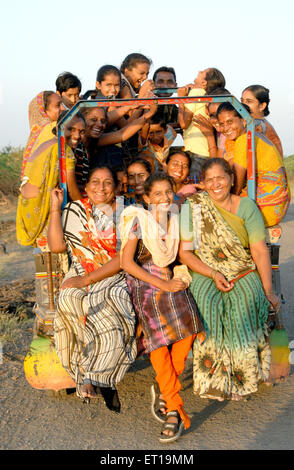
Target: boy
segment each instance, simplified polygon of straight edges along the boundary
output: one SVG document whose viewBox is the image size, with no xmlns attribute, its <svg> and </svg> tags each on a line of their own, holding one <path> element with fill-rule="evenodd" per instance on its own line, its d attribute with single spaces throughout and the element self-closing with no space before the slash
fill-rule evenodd
<svg viewBox="0 0 294 470">
<path fill-rule="evenodd" d="M 169 153 L 170 148 L 177 135 L 174 129 L 164 121 L 164 116 L 163 107 L 161 106 L 156 113 L 142 129 L 139 135 L 139 151 L 140 157 L 144 158 L 150 162 L 152 167 L 152 171 L 165 170 L 165 162 Z"/>
<path fill-rule="evenodd" d="M 79 96 L 81 91 L 82 86 L 80 81 L 78 77 L 69 72 L 64 72 L 57 77 L 56 84 L 56 91 L 61 97 L 63 103 L 67 110 L 72 108 L 79 100 Z"/>
</svg>

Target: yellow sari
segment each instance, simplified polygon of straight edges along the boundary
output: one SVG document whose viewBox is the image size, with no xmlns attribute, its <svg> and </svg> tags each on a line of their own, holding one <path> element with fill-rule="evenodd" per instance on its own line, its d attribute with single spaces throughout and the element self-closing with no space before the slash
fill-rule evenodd
<svg viewBox="0 0 294 470">
<path fill-rule="evenodd" d="M 19 244 L 28 246 L 29 245 L 37 246 L 43 251 L 48 251 L 47 240 L 46 236 L 49 223 L 50 211 L 50 192 L 58 185 L 59 177 L 59 169 L 58 146 L 57 138 L 52 134 L 52 130 L 56 123 L 49 123 L 41 132 L 34 146 L 34 150 L 27 160 L 23 176 L 23 184 L 29 183 L 39 188 L 38 197 L 26 198 L 21 194 L 18 200 L 16 227 L 17 240 Z M 75 166 L 75 158 L 70 147 L 65 146 L 66 162 L 66 170 L 73 170 Z"/>
</svg>

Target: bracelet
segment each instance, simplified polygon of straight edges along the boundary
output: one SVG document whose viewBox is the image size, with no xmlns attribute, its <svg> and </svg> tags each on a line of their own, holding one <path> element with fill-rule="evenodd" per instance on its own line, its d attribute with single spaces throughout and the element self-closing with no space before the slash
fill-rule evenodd
<svg viewBox="0 0 294 470">
<path fill-rule="evenodd" d="M 276 294 L 272 291 L 264 294 L 267 296 L 270 295 L 274 295 Z"/>
<path fill-rule="evenodd" d="M 56 212 L 62 213 L 61 212 L 61 208 L 60 210 L 56 209 L 57 210 L 51 210 L 51 213 Z"/>
<path fill-rule="evenodd" d="M 214 280 L 212 281 L 215 281 L 216 274 L 219 272 L 213 269 L 211 269 L 210 277 Z"/>
</svg>

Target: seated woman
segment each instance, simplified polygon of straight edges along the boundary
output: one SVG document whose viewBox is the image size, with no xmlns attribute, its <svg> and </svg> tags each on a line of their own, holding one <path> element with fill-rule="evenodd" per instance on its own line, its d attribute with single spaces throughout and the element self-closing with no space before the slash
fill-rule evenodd
<svg viewBox="0 0 294 470">
<path fill-rule="evenodd" d="M 24 166 L 24 169 L 18 202 L 16 224 L 16 231 L 18 243 L 22 245 L 38 247 L 42 251 L 49 251 L 47 240 L 47 232 L 50 215 L 50 192 L 59 184 L 59 164 L 58 143 L 56 135 L 53 132 L 56 126 L 55 120 L 43 128 L 36 139 Z M 75 174 L 75 158 L 71 149 L 67 144 L 71 139 L 71 132 L 68 132 L 65 140 L 66 174 L 67 179 L 69 196 L 72 200 L 79 199 L 81 195 L 76 183 Z M 54 119 L 58 119 L 57 111 Z M 56 96 L 59 101 L 60 103 L 60 97 Z"/>
<path fill-rule="evenodd" d="M 241 102 L 247 105 L 250 109 L 251 116 L 256 120 L 257 124 L 256 130 L 260 133 L 263 134 L 275 145 L 281 156 L 283 159 L 283 152 L 282 145 L 280 139 L 272 125 L 264 118 L 270 114 L 269 108 L 269 104 L 270 100 L 269 95 L 269 90 L 261 85 L 251 85 L 244 89 L 242 93 Z"/>
<path fill-rule="evenodd" d="M 152 207 L 150 211 L 138 206 L 130 206 L 123 211 L 119 228 L 122 242 L 121 251 L 122 266 L 126 273 L 126 277 L 134 306 L 144 337 L 143 341 L 145 352 L 149 354 L 152 365 L 156 373 L 156 378 L 162 398 L 161 402 L 162 411 L 161 415 L 153 413 L 163 423 L 160 442 L 170 442 L 176 440 L 182 432 L 183 428 L 187 429 L 190 425 L 190 421 L 183 407 L 183 401 L 179 393 L 181 386 L 178 377 L 184 371 L 185 362 L 194 339 L 203 329 L 196 305 L 188 289 L 189 281 L 189 275 L 187 269 L 174 275 L 170 266 L 175 260 L 178 252 L 179 236 L 178 214 L 171 211 L 173 200 L 172 179 L 162 171 L 150 176 L 145 182 L 144 187 L 145 191 L 144 198 L 146 203 Z M 200 334 L 198 340 L 203 341 L 204 336 Z"/>
<path fill-rule="evenodd" d="M 261 214 L 253 201 L 246 197 L 242 198 L 231 193 L 233 182 L 233 173 L 231 167 L 224 159 L 212 158 L 203 167 L 203 176 L 204 192 L 200 192 L 188 199 L 182 209 L 180 226 L 181 238 L 179 253 L 180 260 L 190 268 L 192 277 L 190 288 L 200 311 L 207 335 L 205 344 L 194 343 L 194 392 L 204 398 L 231 399 L 239 400 L 248 395 L 257 391 L 259 383 L 267 381 L 270 372 L 271 354 L 266 325 L 270 303 L 275 308 L 279 302 L 272 289 L 272 273 L 269 254 L 265 241 L 265 229 Z"/>
<path fill-rule="evenodd" d="M 172 177 L 175 184 L 174 188 L 175 194 L 175 200 L 179 200 L 180 202 L 184 202 L 185 198 L 189 195 L 195 194 L 196 190 L 196 181 L 197 183 L 196 177 L 194 183 L 191 183 L 191 178 L 189 178 L 189 174 L 191 166 L 191 157 L 185 152 L 181 150 L 171 150 L 166 160 L 167 174 Z"/>
<path fill-rule="evenodd" d="M 146 160 L 142 158 L 138 157 L 132 162 L 128 165 L 127 169 L 128 191 L 124 195 L 127 205 L 137 204 L 141 205 L 144 204 L 143 196 L 144 192 L 144 184 L 147 179 L 152 173 L 152 169 L 150 163 Z"/>
<path fill-rule="evenodd" d="M 290 201 L 290 189 L 284 164 L 281 156 L 274 145 L 262 135 L 258 134 L 255 138 L 256 170 L 256 202 L 263 216 L 266 227 L 271 227 L 279 223 L 285 215 L 288 209 Z M 234 189 L 235 194 L 243 196 L 247 196 L 247 145 L 246 122 L 239 114 L 230 103 L 222 103 L 217 110 L 217 115 L 221 130 L 228 140 L 234 142 L 232 163 L 236 174 Z"/>
<path fill-rule="evenodd" d="M 77 394 L 81 398 L 93 398 L 97 396 L 95 388 L 99 387 L 107 407 L 111 410 L 119 412 L 121 407 L 115 385 L 123 378 L 129 367 L 136 358 L 137 350 L 135 335 L 135 315 L 124 276 L 121 270 L 117 247 L 116 223 L 119 198 L 115 197 L 116 183 L 116 174 L 108 167 L 98 167 L 91 170 L 86 187 L 87 198 L 67 204 L 63 212 L 62 221 L 60 215 L 63 196 L 62 191 L 57 189 L 52 192 L 52 205 L 50 225 L 48 234 L 49 244 L 52 252 L 63 252 L 67 250 L 72 262 L 71 269 L 65 278 L 61 287 L 54 325 L 56 350 L 63 366 L 75 381 Z"/>
</svg>

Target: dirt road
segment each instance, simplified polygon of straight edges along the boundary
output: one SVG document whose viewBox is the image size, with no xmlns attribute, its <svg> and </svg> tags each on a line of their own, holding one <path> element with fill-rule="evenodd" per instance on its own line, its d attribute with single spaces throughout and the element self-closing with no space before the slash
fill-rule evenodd
<svg viewBox="0 0 294 470">
<path fill-rule="evenodd" d="M 24 378 L 23 361 L 32 337 L 32 330 L 23 331 L 21 338 L 16 345 L 11 344 L 4 348 L 0 370 L 0 449 L 88 449 L 119 450 L 123 449 L 162 450 L 249 449 L 294 449 L 294 376 L 293 371 L 287 381 L 272 388 L 264 387 L 247 402 L 213 402 L 195 397 L 192 393 L 192 365 L 189 359 L 182 379 L 184 400 L 187 412 L 192 415 L 192 426 L 176 443 L 165 446 L 157 441 L 161 427 L 150 415 L 150 387 L 154 379 L 154 373 L 148 361 L 142 359 L 137 361 L 119 385 L 118 390 L 122 405 L 121 415 L 112 414 L 104 405 L 101 397 L 87 405 L 82 403 L 74 394 L 63 397 L 48 396 L 46 392 L 32 389 Z M 21 252 L 7 229 L 1 235 L 5 238 L 7 254 L 1 255 L 0 308 L 6 305 L 13 309 L 18 302 L 25 303 L 29 309 L 34 296 L 32 280 L 33 266 L 29 249 Z M 294 207 L 293 204 L 283 224 L 283 233 L 280 260 L 282 288 L 286 301 L 284 320 L 290 340 L 294 340 L 294 282 Z M 8 289 L 7 282 L 15 281 Z M 26 283 L 22 282 L 24 276 L 28 279 Z"/>
</svg>

